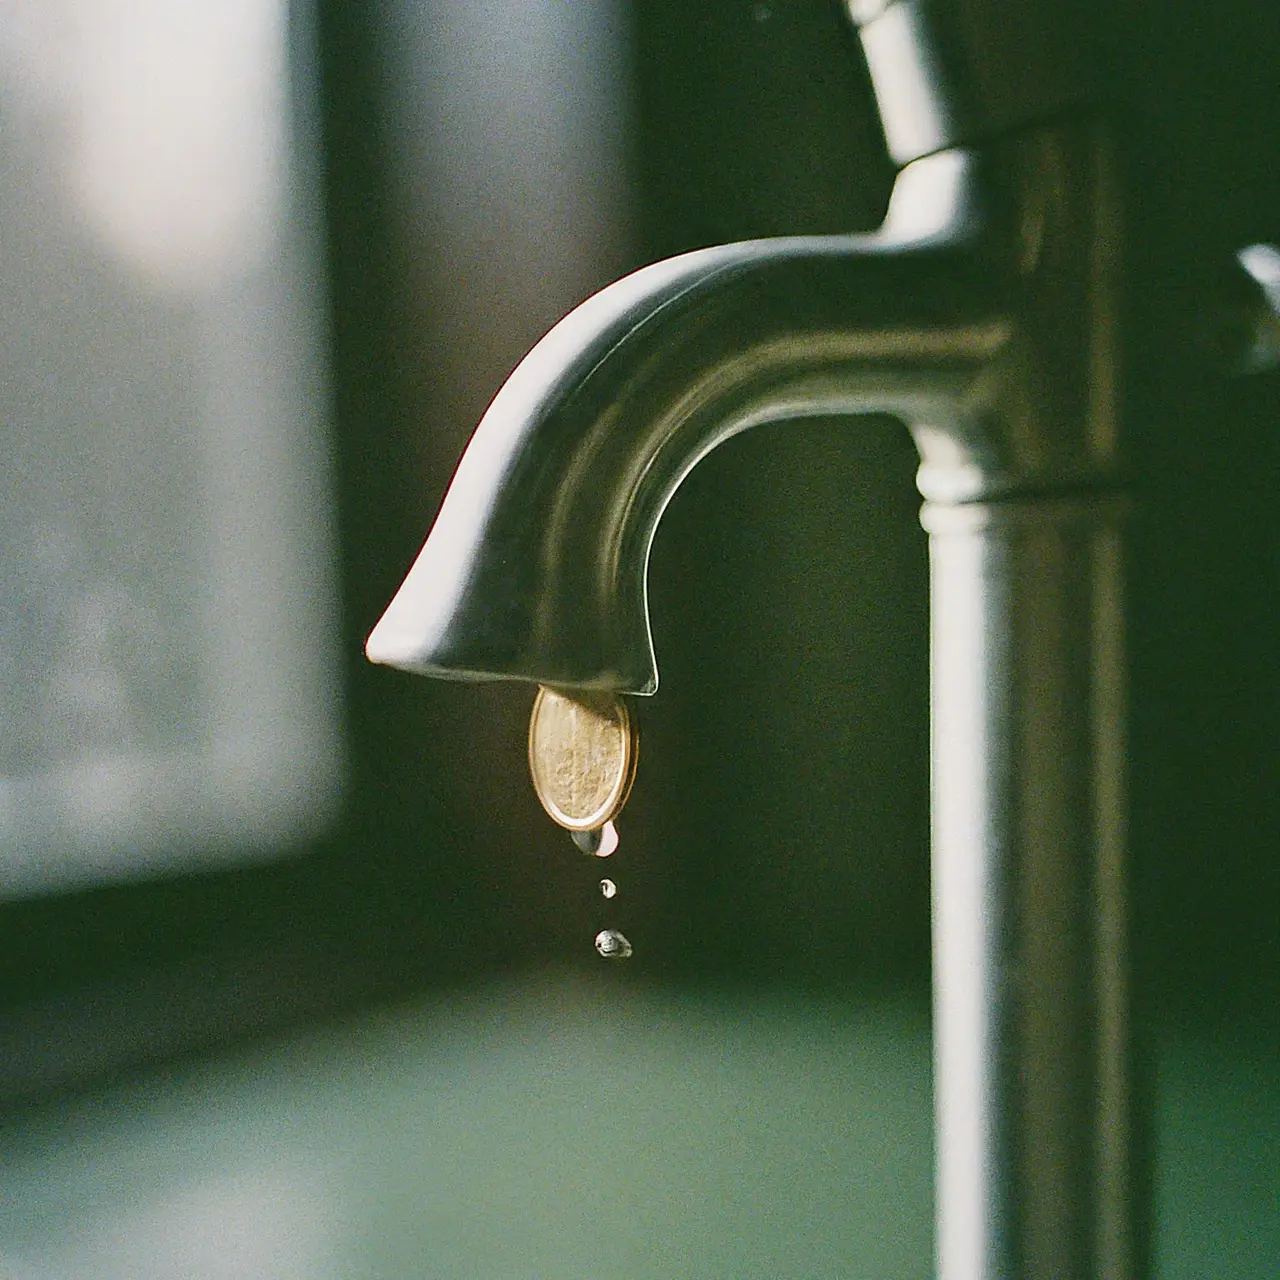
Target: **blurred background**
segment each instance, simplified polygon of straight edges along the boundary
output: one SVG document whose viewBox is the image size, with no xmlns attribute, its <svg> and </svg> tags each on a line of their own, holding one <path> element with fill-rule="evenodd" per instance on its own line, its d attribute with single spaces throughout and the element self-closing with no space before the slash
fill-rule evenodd
<svg viewBox="0 0 1280 1280">
<path fill-rule="evenodd" d="M 621 273 L 658 257 L 731 238 L 874 227 L 892 180 L 856 42 L 827 0 L 536 0 L 516 7 L 463 0 L 0 1 L 0 432 L 6 463 L 0 523 L 0 1274 L 137 1276 L 922 1275 L 930 1268 L 927 568 L 907 433 L 891 421 L 792 423 L 739 436 L 699 465 L 662 521 L 650 571 L 661 693 L 640 703 L 641 769 L 608 870 L 621 892 L 605 905 L 599 875 L 537 807 L 524 759 L 530 688 L 437 684 L 366 665 L 360 646 L 415 556 L 473 425 L 513 364 L 564 311 Z M 1139 511 L 1131 536 L 1132 780 L 1139 984 L 1151 1103 L 1157 1275 L 1263 1276 L 1280 1256 L 1279 802 L 1275 374 L 1233 382 L 1195 356 L 1192 339 L 1239 247 L 1280 238 L 1278 11 L 1238 0 L 1171 21 L 1160 6 L 1129 0 L 1079 24 L 1116 117 L 1129 198 L 1126 418 Z M 590 942 L 603 924 L 621 926 L 637 949 L 626 966 L 603 967 Z"/>
</svg>

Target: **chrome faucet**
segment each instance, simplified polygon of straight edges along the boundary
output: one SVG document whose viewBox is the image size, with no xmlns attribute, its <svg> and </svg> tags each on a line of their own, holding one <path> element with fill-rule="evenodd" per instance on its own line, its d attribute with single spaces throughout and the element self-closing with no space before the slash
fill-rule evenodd
<svg viewBox="0 0 1280 1280">
<path fill-rule="evenodd" d="M 851 0 L 897 177 L 884 226 L 871 234 L 762 240 L 707 249 L 646 267 L 589 299 L 549 331 L 511 375 L 476 428 L 424 549 L 366 645 L 371 660 L 450 679 L 521 679 L 559 687 L 652 695 L 659 682 L 647 615 L 646 568 L 657 522 L 682 479 L 717 444 L 757 424 L 811 416 L 891 414 L 905 423 L 917 444 L 932 564 L 932 849 L 938 1273 L 945 1280 L 1137 1276 L 1144 1255 L 1132 1157 L 1125 847 L 1122 462 L 1116 415 L 1116 287 L 1119 217 L 1106 133 L 1080 102 L 1083 81 L 1047 30 L 1051 7 Z"/>
</svg>

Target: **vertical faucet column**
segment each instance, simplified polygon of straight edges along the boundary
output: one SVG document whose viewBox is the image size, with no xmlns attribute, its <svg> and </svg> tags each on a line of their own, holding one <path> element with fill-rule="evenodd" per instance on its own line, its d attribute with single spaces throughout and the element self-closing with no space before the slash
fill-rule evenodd
<svg viewBox="0 0 1280 1280">
<path fill-rule="evenodd" d="M 1125 851 L 1125 682 L 1121 522 L 1126 508 L 1117 486 L 1114 287 L 1119 216 L 1102 133 L 1082 108 L 1083 81 L 1046 6 L 849 0 L 873 79 L 890 153 L 902 164 L 962 142 L 1023 150 L 1011 237 L 1019 283 L 1011 309 L 1012 357 L 993 364 L 996 406 L 964 448 L 964 434 L 913 427 L 922 455 L 923 523 L 930 536 L 932 619 L 932 866 L 938 1276 L 943 1280 L 993 1280 L 997 1277 L 1132 1277 L 1143 1263 L 1133 1183 Z M 1035 154 L 1034 133 L 1045 121 L 1074 122 L 1076 144 Z"/>
<path fill-rule="evenodd" d="M 1124 865 L 1123 658 L 1119 505 L 1113 498 L 1008 498 L 989 503 L 927 506 L 933 594 L 933 908 L 939 1276 L 946 1280 L 1006 1277 L 1127 1277 L 1135 1274 L 1127 1039 L 1126 899 Z"/>
</svg>

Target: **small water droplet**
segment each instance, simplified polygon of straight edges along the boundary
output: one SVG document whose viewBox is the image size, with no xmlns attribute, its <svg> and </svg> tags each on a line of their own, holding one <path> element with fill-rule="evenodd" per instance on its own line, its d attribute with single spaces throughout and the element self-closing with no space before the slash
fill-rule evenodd
<svg viewBox="0 0 1280 1280">
<path fill-rule="evenodd" d="M 600 881 L 600 889 L 603 896 L 607 899 L 611 899 L 615 897 L 617 893 L 617 884 L 610 879 L 605 878 Z"/>
<path fill-rule="evenodd" d="M 595 947 L 601 957 L 608 959 L 624 959 L 630 957 L 633 953 L 632 946 L 625 936 L 619 931 L 611 929 L 600 930 L 595 939 Z"/>
<path fill-rule="evenodd" d="M 601 828 L 595 830 L 571 832 L 571 837 L 576 846 L 584 853 L 601 858 L 610 856 L 618 848 L 619 838 L 615 824 L 610 820 Z"/>
</svg>

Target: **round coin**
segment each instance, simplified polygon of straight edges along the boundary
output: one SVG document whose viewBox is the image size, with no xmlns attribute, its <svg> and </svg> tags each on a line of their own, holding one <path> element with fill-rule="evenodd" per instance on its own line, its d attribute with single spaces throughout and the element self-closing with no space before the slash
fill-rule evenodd
<svg viewBox="0 0 1280 1280">
<path fill-rule="evenodd" d="M 617 817 L 626 801 L 634 777 L 637 757 L 637 735 L 626 705 L 617 696 L 606 693 L 559 690 L 540 686 L 533 705 L 528 740 L 529 765 L 536 793 L 546 812 L 560 825 L 572 831 L 593 831 Z"/>
</svg>

